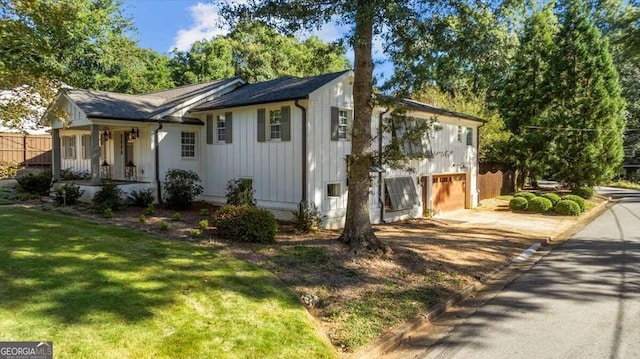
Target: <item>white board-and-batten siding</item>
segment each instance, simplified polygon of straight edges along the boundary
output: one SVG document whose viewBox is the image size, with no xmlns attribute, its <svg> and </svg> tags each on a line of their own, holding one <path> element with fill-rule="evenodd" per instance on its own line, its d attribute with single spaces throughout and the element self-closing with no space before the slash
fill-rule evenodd
<svg viewBox="0 0 640 359">
<path fill-rule="evenodd" d="M 167 171 L 170 169 L 178 169 L 194 171 L 200 176 L 201 180 L 204 180 L 203 171 L 207 164 L 203 161 L 203 144 L 202 135 L 204 131 L 204 126 L 198 125 L 163 124 L 163 128 L 158 132 L 159 152 L 159 169 L 160 179 L 163 183 Z M 182 157 L 182 132 L 191 132 L 195 133 L 195 157 Z M 152 139 L 154 130 L 151 129 L 149 146 L 150 150 L 147 151 L 148 156 L 145 161 L 149 161 L 150 168 L 154 167 L 153 163 L 155 162 L 154 144 Z"/>
<path fill-rule="evenodd" d="M 333 106 L 353 114 L 353 106 L 352 87 L 349 83 L 351 77 L 341 77 L 312 93 L 308 102 L 307 155 L 308 170 L 307 181 L 308 201 L 314 203 L 327 218 L 327 222 L 342 226 L 344 222 L 344 217 L 346 212 L 348 191 L 347 182 L 347 155 L 351 154 L 351 142 L 350 129 L 346 140 L 332 140 L 331 113 Z M 328 184 L 340 184 L 340 196 L 334 197 L 328 197 Z"/>
<path fill-rule="evenodd" d="M 382 193 L 379 192 L 378 176 L 373 174 L 370 203 L 370 217 L 373 223 L 380 223 L 380 211 L 382 196 L 385 190 L 384 180 L 390 178 L 411 177 L 419 200 L 418 205 L 411 209 L 399 211 L 385 211 L 383 220 L 389 222 L 405 218 L 422 216 L 423 211 L 431 208 L 431 203 L 422 203 L 422 196 L 423 190 L 421 178 L 442 174 L 467 174 L 468 182 L 468 194 L 471 198 L 471 207 L 477 205 L 476 181 L 477 169 L 477 132 L 478 122 L 421 112 L 408 112 L 407 116 L 424 120 L 437 119 L 441 129 L 433 132 L 428 140 L 429 146 L 434 155 L 433 159 L 411 160 L 405 165 L 413 170 L 411 171 L 387 168 L 383 176 Z M 380 113 L 381 109 L 377 108 L 373 111 L 372 122 L 372 133 L 375 138 L 372 144 L 374 151 L 378 148 L 377 137 Z M 390 132 L 382 135 L 383 146 L 389 143 L 391 136 Z M 472 132 L 472 145 L 467 145 L 467 133 L 469 128 Z M 458 139 L 458 129 L 460 125 L 462 131 L 460 141 Z M 461 167 L 463 163 L 467 167 L 463 171 Z M 382 117 L 387 118 L 390 113 L 386 113 Z"/>
<path fill-rule="evenodd" d="M 291 101 L 225 109 L 204 113 L 200 118 L 206 123 L 206 114 L 213 114 L 213 144 L 206 144 L 206 129 L 202 135 L 203 148 L 204 198 L 217 203 L 224 203 L 227 184 L 231 179 L 251 179 L 255 192 L 254 196 L 260 206 L 288 211 L 295 210 L 302 197 L 302 155 L 301 151 L 302 145 L 302 111 Z M 290 141 L 267 139 L 263 142 L 258 142 L 258 109 L 265 109 L 267 120 L 270 110 L 278 110 L 286 106 L 290 108 Z M 231 112 L 232 142 L 218 142 L 216 122 L 217 117 Z"/>
</svg>

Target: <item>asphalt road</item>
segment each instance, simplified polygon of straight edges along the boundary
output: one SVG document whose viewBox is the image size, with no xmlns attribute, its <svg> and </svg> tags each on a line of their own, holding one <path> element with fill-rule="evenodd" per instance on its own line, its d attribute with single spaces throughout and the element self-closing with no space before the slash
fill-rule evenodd
<svg viewBox="0 0 640 359">
<path fill-rule="evenodd" d="M 510 358 L 640 358 L 640 192 L 602 187 L 599 193 L 617 198 L 618 202 L 564 244 L 556 248 L 539 262 L 528 272 L 509 285 L 505 290 L 457 327 L 442 340 L 417 358 Z"/>
</svg>

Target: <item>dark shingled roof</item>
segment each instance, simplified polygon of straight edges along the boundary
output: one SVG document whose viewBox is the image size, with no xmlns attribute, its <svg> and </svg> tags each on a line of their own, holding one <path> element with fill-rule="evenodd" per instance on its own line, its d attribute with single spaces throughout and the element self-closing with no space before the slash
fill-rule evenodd
<svg viewBox="0 0 640 359">
<path fill-rule="evenodd" d="M 211 101 L 202 104 L 189 111 L 200 111 L 252 105 L 294 100 L 307 98 L 310 93 L 348 72 L 349 70 L 339 72 L 303 78 L 291 76 L 287 76 L 272 80 L 258 83 L 245 85 L 233 91 Z"/>
<path fill-rule="evenodd" d="M 403 105 L 407 109 L 420 111 L 443 115 L 450 116 L 483 123 L 487 121 L 480 118 L 473 116 L 452 111 L 436 107 L 410 99 L 398 99 L 397 102 Z"/>
<path fill-rule="evenodd" d="M 66 90 L 67 96 L 90 118 L 118 119 L 125 120 L 152 121 L 162 120 L 156 116 L 183 103 L 187 100 L 230 83 L 239 78 L 229 78 L 231 79 L 218 80 L 200 84 L 184 86 L 168 90 L 140 95 L 134 95 L 100 91 L 77 89 Z M 166 121 L 176 122 L 176 117 L 162 117 Z M 183 123 L 193 123 L 192 119 L 188 119 Z"/>
</svg>

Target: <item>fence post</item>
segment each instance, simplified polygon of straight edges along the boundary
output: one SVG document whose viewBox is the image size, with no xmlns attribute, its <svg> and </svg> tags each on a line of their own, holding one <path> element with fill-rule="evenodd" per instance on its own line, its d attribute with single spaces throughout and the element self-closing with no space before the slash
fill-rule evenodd
<svg viewBox="0 0 640 359">
<path fill-rule="evenodd" d="M 23 135 L 23 144 L 22 142 L 23 148 L 23 163 L 26 169 L 27 166 L 28 168 L 27 157 L 27 136 L 25 135 Z"/>
</svg>

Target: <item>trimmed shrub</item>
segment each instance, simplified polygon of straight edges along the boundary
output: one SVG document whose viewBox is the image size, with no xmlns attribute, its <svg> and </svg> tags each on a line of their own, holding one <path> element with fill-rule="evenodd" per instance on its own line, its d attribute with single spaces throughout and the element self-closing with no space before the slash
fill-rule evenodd
<svg viewBox="0 0 640 359">
<path fill-rule="evenodd" d="M 122 191 L 115 183 L 111 182 L 104 182 L 101 189 L 93 195 L 92 201 L 94 208 L 100 211 L 103 211 L 108 208 L 112 210 L 117 210 L 121 209 L 126 208 L 126 202 Z"/>
<path fill-rule="evenodd" d="M 113 212 L 111 208 L 105 208 L 103 211 L 103 213 L 104 217 L 109 219 L 113 217 Z"/>
<path fill-rule="evenodd" d="M 545 198 L 551 201 L 553 206 L 555 207 L 555 206 L 561 199 L 562 198 L 558 195 L 554 193 L 545 193 L 540 196 L 541 197 Z"/>
<path fill-rule="evenodd" d="M 526 192 L 522 191 L 524 192 L 519 192 L 513 195 L 514 199 L 516 197 L 521 197 L 527 199 L 527 201 L 532 199 L 536 197 L 536 195 L 530 192 Z"/>
<path fill-rule="evenodd" d="M 273 214 L 266 210 L 252 206 L 238 206 L 226 205 L 221 208 L 214 214 L 213 223 L 217 228 L 220 234 L 226 239 L 237 241 L 260 243 L 270 243 L 275 241 L 275 236 L 278 227 L 277 222 Z"/>
<path fill-rule="evenodd" d="M 165 199 L 167 208 L 178 209 L 188 209 L 192 204 L 194 199 L 203 192 L 203 189 L 200 178 L 196 172 L 189 170 L 175 169 L 171 169 L 166 172 L 164 186 L 166 194 L 167 194 Z"/>
<path fill-rule="evenodd" d="M 564 200 L 570 200 L 575 202 L 579 205 L 580 211 L 580 212 L 584 212 L 586 204 L 586 203 L 585 199 L 579 196 L 573 195 L 566 195 L 561 198 Z"/>
<path fill-rule="evenodd" d="M 199 224 L 200 229 L 204 231 L 205 230 L 209 229 L 209 223 L 207 219 L 202 219 L 204 220 L 200 220 L 198 224 Z"/>
<path fill-rule="evenodd" d="M 68 169 L 61 169 L 60 174 L 61 180 L 65 181 L 86 180 L 91 179 L 91 174 L 87 171 L 75 172 L 70 168 L 66 168 Z"/>
<path fill-rule="evenodd" d="M 143 213 L 146 215 L 153 215 L 155 212 L 155 205 L 153 204 L 149 204 L 145 209 Z"/>
<path fill-rule="evenodd" d="M 510 200 L 509 204 L 509 208 L 512 210 L 521 211 L 526 211 L 528 206 L 528 201 L 526 198 L 522 197 L 514 197 Z"/>
<path fill-rule="evenodd" d="M 27 193 L 41 195 L 48 195 L 51 185 L 52 177 L 52 173 L 48 171 L 42 171 L 38 173 L 30 173 L 23 177 L 17 178 L 20 190 Z"/>
<path fill-rule="evenodd" d="M 154 193 L 154 188 L 149 188 L 145 190 L 140 190 L 138 191 L 134 190 L 126 195 L 130 206 L 143 208 L 147 207 L 154 202 L 155 198 Z"/>
<path fill-rule="evenodd" d="M 593 197 L 595 193 L 594 189 L 590 187 L 576 187 L 571 190 L 572 194 L 580 197 L 584 199 L 589 199 Z"/>
<path fill-rule="evenodd" d="M 225 197 L 226 197 L 228 205 L 243 206 L 255 206 L 256 202 L 254 198 L 254 190 L 252 186 L 252 179 L 235 179 L 233 180 L 229 180 L 227 184 Z"/>
<path fill-rule="evenodd" d="M 307 233 L 318 228 L 326 217 L 318 211 L 317 206 L 313 203 L 305 202 L 301 202 L 300 206 L 298 211 L 293 211 L 293 224 L 295 229 L 303 233 Z"/>
<path fill-rule="evenodd" d="M 581 212 L 579 205 L 575 202 L 571 200 L 563 199 L 556 204 L 555 211 L 555 213 L 562 215 L 578 216 Z"/>
<path fill-rule="evenodd" d="M 74 184 L 64 184 L 63 186 L 55 189 L 55 200 L 57 206 L 62 206 L 71 205 L 75 204 L 85 191 L 80 191 L 80 187 Z"/>
<path fill-rule="evenodd" d="M 542 213 L 544 213 L 549 211 L 554 208 L 553 207 L 553 203 L 549 199 L 542 197 L 537 197 L 528 201 L 528 205 L 527 210 L 531 212 Z"/>
<path fill-rule="evenodd" d="M 14 178 L 16 175 L 19 169 L 19 164 L 15 162 L 10 162 L 0 161 L 0 179 L 10 178 Z"/>
</svg>

